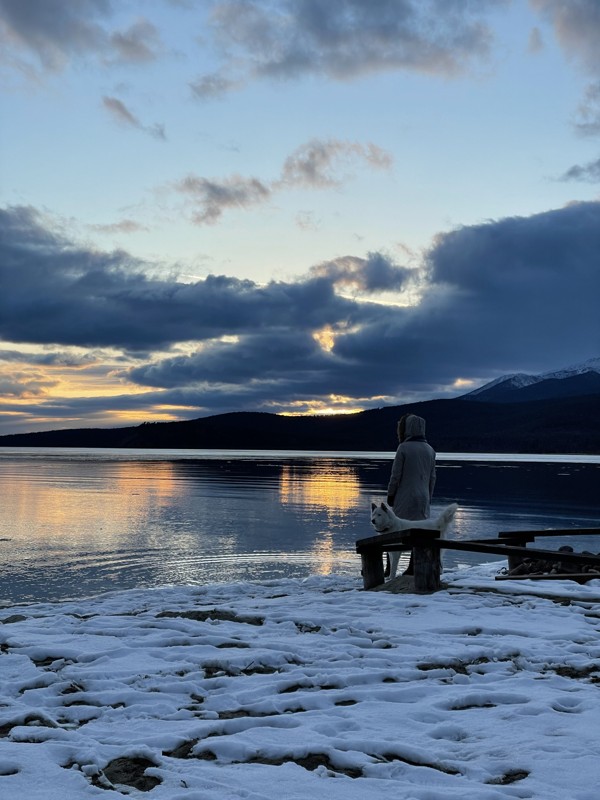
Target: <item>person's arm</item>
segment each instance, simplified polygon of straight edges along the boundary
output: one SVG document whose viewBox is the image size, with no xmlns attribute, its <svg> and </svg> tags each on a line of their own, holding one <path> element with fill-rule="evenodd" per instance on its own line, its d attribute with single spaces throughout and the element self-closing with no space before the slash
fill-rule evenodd
<svg viewBox="0 0 600 800">
<path fill-rule="evenodd" d="M 431 502 L 431 498 L 432 500 L 435 485 L 436 481 L 436 470 L 435 461 L 434 461 L 430 475 L 429 484 L 429 498 Z"/>
<path fill-rule="evenodd" d="M 391 475 L 388 485 L 387 494 L 387 500 L 389 505 L 393 505 L 394 498 L 401 482 L 404 464 L 404 453 L 400 447 L 398 447 L 392 466 Z"/>
</svg>

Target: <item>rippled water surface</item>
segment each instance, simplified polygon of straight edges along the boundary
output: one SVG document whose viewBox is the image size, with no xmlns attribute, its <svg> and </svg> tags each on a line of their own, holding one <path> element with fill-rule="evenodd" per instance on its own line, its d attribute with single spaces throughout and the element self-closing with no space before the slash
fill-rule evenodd
<svg viewBox="0 0 600 800">
<path fill-rule="evenodd" d="M 164 585 L 264 579 L 332 572 L 357 576 L 360 568 L 354 541 L 370 534 L 369 501 L 384 499 L 393 453 L 320 453 L 18 449 L 0 449 L 0 479 L 2 487 L 2 514 L 0 520 L 0 601 L 19 602 L 90 596 L 107 590 Z M 590 527 L 600 525 L 597 497 L 600 477 L 600 458 L 536 458 L 441 454 L 438 458 L 438 475 L 433 512 L 454 499 L 460 504 L 454 537 L 495 536 L 499 530 Z M 482 558 L 476 554 L 446 552 L 445 564 L 468 563 Z M 600 551 L 600 538 L 585 539 L 585 548 Z"/>
</svg>

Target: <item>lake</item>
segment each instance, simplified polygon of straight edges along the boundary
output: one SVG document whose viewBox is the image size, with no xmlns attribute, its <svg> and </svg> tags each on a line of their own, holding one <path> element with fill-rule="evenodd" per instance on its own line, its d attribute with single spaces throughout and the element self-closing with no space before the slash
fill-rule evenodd
<svg viewBox="0 0 600 800">
<path fill-rule="evenodd" d="M 2 488 L 2 514 L 0 520 L 0 603 L 37 602 L 89 596 L 116 589 L 140 588 L 171 584 L 199 584 L 245 580 L 265 580 L 333 573 L 358 577 L 361 563 L 355 552 L 355 540 L 371 534 L 369 501 L 384 499 L 393 453 L 244 451 L 124 450 L 29 448 L 0 448 L 0 480 Z M 472 454 L 438 454 L 438 475 L 432 514 L 451 501 L 459 502 L 454 538 L 495 536 L 500 530 L 593 527 L 600 525 L 599 492 L 600 456 L 539 456 Z M 476 554 L 446 552 L 445 567 L 478 562 L 482 557 Z M 579 548 L 600 551 L 600 537 L 579 541 L 572 537 L 559 542 L 575 544 Z"/>
</svg>

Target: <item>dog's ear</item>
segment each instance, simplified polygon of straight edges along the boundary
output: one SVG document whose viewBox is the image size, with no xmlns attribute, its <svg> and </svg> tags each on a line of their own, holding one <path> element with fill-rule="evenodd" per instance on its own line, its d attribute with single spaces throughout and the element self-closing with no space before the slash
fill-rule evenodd
<svg viewBox="0 0 600 800">
<path fill-rule="evenodd" d="M 389 510 L 385 502 L 382 502 L 381 504 L 381 508 L 385 511 Z"/>
<path fill-rule="evenodd" d="M 376 507 L 376 504 L 373 502 L 371 502 L 371 510 L 374 511 Z"/>
</svg>

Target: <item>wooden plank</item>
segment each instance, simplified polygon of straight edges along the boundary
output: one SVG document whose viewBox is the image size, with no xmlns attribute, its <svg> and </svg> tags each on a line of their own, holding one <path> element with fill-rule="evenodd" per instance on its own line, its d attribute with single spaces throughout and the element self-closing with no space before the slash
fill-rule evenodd
<svg viewBox="0 0 600 800">
<path fill-rule="evenodd" d="M 361 539 L 356 541 L 356 552 L 360 553 L 364 550 L 373 547 L 383 550 L 389 550 L 391 545 L 406 546 L 410 548 L 412 546 L 413 536 L 417 536 L 422 533 L 427 535 L 431 535 L 432 529 L 419 528 L 415 527 L 400 532 L 384 533 Z M 433 533 L 439 534 L 439 530 L 433 530 Z"/>
<path fill-rule="evenodd" d="M 457 550 L 495 555 L 512 555 L 530 558 L 534 557 L 570 561 L 600 564 L 600 556 L 580 553 L 560 552 L 556 550 L 549 550 L 499 543 L 495 539 L 483 540 L 453 540 L 437 538 L 432 541 L 433 546 L 445 549 Z M 368 540 L 358 540 L 357 545 L 357 552 L 373 550 L 382 552 L 394 548 L 393 539 L 379 541 L 379 538 L 395 536 L 392 534 L 385 534 L 380 537 L 372 537 Z M 406 537 L 401 546 L 414 546 L 415 542 Z M 366 542 L 370 542 L 366 547 L 362 544 Z M 422 530 L 426 533 L 432 533 L 430 531 Z"/>
<path fill-rule="evenodd" d="M 367 549 L 372 546 L 384 548 L 384 545 L 389 544 L 401 544 L 407 542 L 409 538 L 408 532 L 396 532 L 381 534 L 361 539 L 356 541 L 356 547 L 357 553 L 364 549 Z"/>
<path fill-rule="evenodd" d="M 564 536 L 573 536 L 600 535 L 600 528 L 571 528 L 567 529 L 508 531 L 499 532 L 499 538 L 511 538 L 530 537 L 543 536 L 549 537 Z M 372 545 L 383 547 L 384 544 L 408 544 L 412 534 L 421 531 L 430 533 L 431 529 L 412 528 L 406 531 L 374 535 L 356 541 L 356 548 L 357 552 Z M 469 539 L 468 541 L 476 543 L 488 543 L 499 542 L 493 538 Z"/>
<path fill-rule="evenodd" d="M 495 580 L 522 580 L 524 579 L 539 580 L 543 579 L 548 580 L 574 580 L 580 582 L 600 578 L 600 573 L 591 573 L 554 573 L 544 574 L 538 573 L 527 575 L 528 574 L 516 575 L 501 575 L 495 576 Z"/>
<path fill-rule="evenodd" d="M 560 552 L 556 550 L 549 550 L 508 545 L 486 544 L 480 542 L 474 543 L 468 541 L 437 539 L 432 544 L 443 549 L 448 549 L 496 555 L 513 555 L 550 560 L 569 561 L 579 563 L 600 564 L 600 556 L 580 553 Z"/>
<path fill-rule="evenodd" d="M 536 530 L 501 531 L 498 535 L 503 538 L 518 538 L 521 536 L 531 536 L 535 537 L 542 536 L 550 537 L 563 536 L 579 536 L 596 535 L 600 536 L 600 528 L 593 527 L 591 528 L 578 528 L 558 529 Z"/>
</svg>

